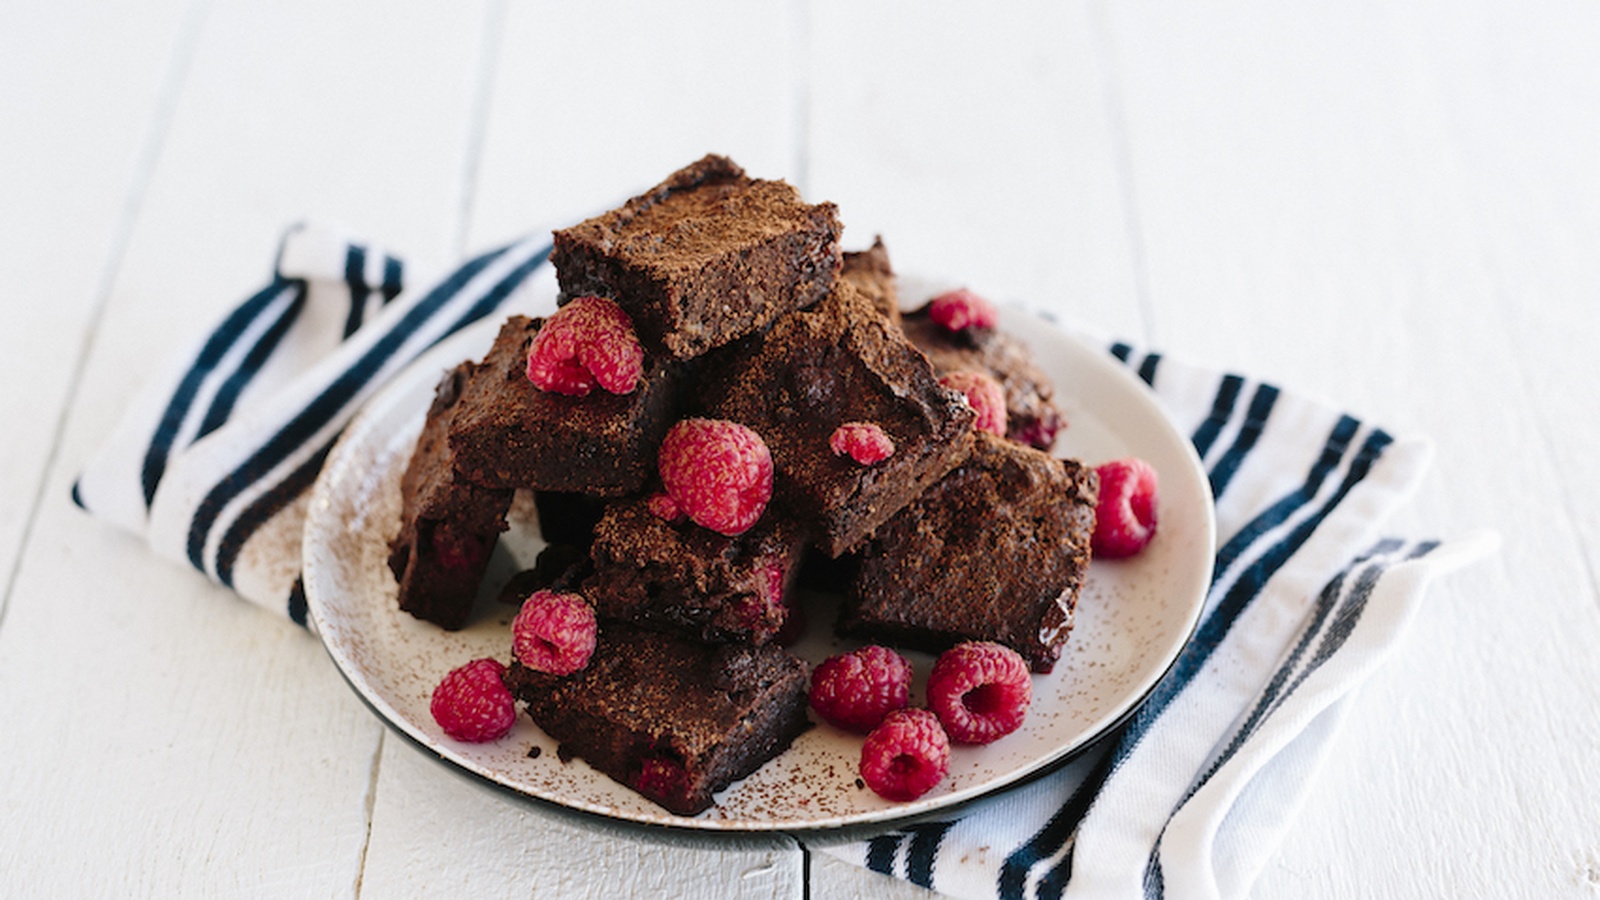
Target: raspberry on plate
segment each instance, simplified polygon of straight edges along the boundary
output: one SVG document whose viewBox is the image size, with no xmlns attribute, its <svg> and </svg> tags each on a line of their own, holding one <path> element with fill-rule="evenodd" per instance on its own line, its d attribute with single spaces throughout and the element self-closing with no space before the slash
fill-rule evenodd
<svg viewBox="0 0 1600 900">
<path fill-rule="evenodd" d="M 924 709 L 905 709 L 892 712 L 868 735 L 863 744 L 860 762 L 860 773 L 863 780 L 874 792 L 888 800 L 900 802 L 915 800 L 937 785 L 948 772 L 950 748 L 948 738 L 935 715 Z"/>
<path fill-rule="evenodd" d="M 948 373 L 939 379 L 942 385 L 962 393 L 977 415 L 973 425 L 974 429 L 1005 437 L 1007 426 L 1007 412 L 1004 389 L 991 375 L 974 370 L 959 370 Z"/>
<path fill-rule="evenodd" d="M 1095 468 L 1099 479 L 1099 499 L 1096 509 L 1096 522 L 1092 540 L 1092 552 L 1096 557 L 1107 558 L 1127 557 L 1139 553 L 1154 537 L 1157 521 L 1157 473 L 1145 460 L 1130 457 L 1105 463 Z"/>
<path fill-rule="evenodd" d="M 857 463 L 863 465 L 872 465 L 889 458 L 896 451 L 893 441 L 877 424 L 866 422 L 848 422 L 835 429 L 829 440 L 830 448 L 834 454 L 840 456 L 847 455 Z"/>
<path fill-rule="evenodd" d="M 528 596 L 512 625 L 514 655 L 522 664 L 532 669 L 554 675 L 563 676 L 582 669 L 587 665 L 596 645 L 597 623 L 594 610 L 581 595 L 540 590 Z"/>
<path fill-rule="evenodd" d="M 465 742 L 480 743 L 496 740 L 509 732 L 515 721 L 515 705 L 512 695 L 501 679 L 506 668 L 493 658 L 480 658 L 450 671 L 435 688 L 431 696 L 430 709 L 432 716 L 449 737 Z"/>
<path fill-rule="evenodd" d="M 596 385 L 613 394 L 628 394 L 635 389 L 643 371 L 643 351 L 627 314 L 612 300 L 594 296 L 583 296 L 572 300 L 549 317 L 532 341 L 528 352 L 527 378 L 540 389 L 572 396 L 587 396 Z"/>
<path fill-rule="evenodd" d="M 665 490 L 682 512 L 699 525 L 730 537 L 748 530 L 759 519 L 771 497 L 773 488 L 773 461 L 768 447 L 756 432 L 745 426 L 728 420 L 693 418 L 678 422 L 668 432 L 658 451 L 658 468 Z"/>
<path fill-rule="evenodd" d="M 888 713 L 908 706 L 912 671 L 910 662 L 897 652 L 882 646 L 871 645 L 852 652 L 833 656 L 818 665 L 812 673 L 809 699 L 812 707 L 825 721 L 844 730 L 865 734 L 877 727 Z"/>
<path fill-rule="evenodd" d="M 962 744 L 986 744 L 1016 730 L 1025 719 L 1032 694 L 1029 666 L 1016 651 L 995 642 L 966 642 L 953 647 L 938 658 L 930 674 L 927 686 L 928 703 L 943 725 L 951 741 Z"/>
<path fill-rule="evenodd" d="M 966 288 L 959 288 L 934 297 L 930 302 L 928 311 L 931 319 L 949 332 L 957 332 L 970 328 L 994 328 L 998 322 L 998 313 L 987 300 Z"/>
</svg>

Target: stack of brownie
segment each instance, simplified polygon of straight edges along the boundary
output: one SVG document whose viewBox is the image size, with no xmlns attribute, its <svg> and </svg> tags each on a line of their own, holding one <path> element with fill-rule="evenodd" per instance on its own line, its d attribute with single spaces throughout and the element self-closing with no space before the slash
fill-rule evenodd
<svg viewBox="0 0 1600 900">
<path fill-rule="evenodd" d="M 710 807 L 713 794 L 780 752 L 806 727 L 806 664 L 782 648 L 804 560 L 821 560 L 845 595 L 842 634 L 932 650 L 971 639 L 1007 642 L 1044 673 L 1058 657 L 1087 564 L 1096 488 L 1092 471 L 1036 448 L 1042 429 L 1030 425 L 1019 441 L 973 432 L 974 410 L 937 378 L 952 367 L 983 367 L 1055 429 L 1048 380 L 1002 334 L 951 336 L 958 352 L 942 357 L 918 347 L 902 329 L 892 270 L 881 241 L 863 253 L 840 253 L 840 224 L 833 204 L 806 204 L 787 183 L 752 179 L 725 157 L 708 156 L 612 211 L 555 234 L 553 258 L 564 302 L 586 294 L 608 298 L 627 312 L 644 352 L 643 372 L 634 391 L 571 396 L 539 390 L 526 376 L 528 348 L 544 321 L 513 316 L 482 363 L 463 364 L 442 383 L 403 483 L 404 518 L 391 555 L 402 609 L 449 629 L 464 624 L 514 490 L 535 491 L 545 539 L 588 545 L 560 585 L 585 596 L 601 620 L 597 648 L 587 669 L 559 678 L 512 663 L 506 681 L 538 725 L 568 751 L 679 815 Z M 733 420 L 757 433 L 772 453 L 774 496 L 753 528 L 731 537 L 654 512 L 649 499 L 660 491 L 655 454 L 668 428 L 686 416 Z M 830 449 L 830 436 L 841 424 L 878 425 L 895 445 L 889 458 L 866 466 Z"/>
</svg>

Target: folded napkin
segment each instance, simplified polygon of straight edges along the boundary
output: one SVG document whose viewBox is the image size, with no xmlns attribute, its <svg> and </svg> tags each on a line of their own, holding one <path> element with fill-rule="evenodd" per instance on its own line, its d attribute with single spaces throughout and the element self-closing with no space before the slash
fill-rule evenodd
<svg viewBox="0 0 1600 900">
<path fill-rule="evenodd" d="M 1379 536 L 1380 523 L 1410 495 L 1424 473 L 1432 451 L 1424 440 L 1399 438 L 1327 405 L 1239 375 L 1219 373 L 1117 342 L 1109 350 L 1151 386 L 1171 419 L 1193 442 L 1208 473 L 1216 504 L 1218 543 L 1213 579 L 1195 636 L 1137 714 L 1085 753 L 1039 780 L 887 832 L 811 839 L 809 849 L 950 895 L 969 898 L 1243 897 L 1286 831 L 1353 691 L 1396 646 L 1432 578 L 1493 549 L 1493 535 L 1475 535 L 1447 544 Z"/>
<path fill-rule="evenodd" d="M 1243 896 L 1283 833 L 1352 691 L 1396 644 L 1431 578 L 1487 549 L 1489 538 L 1471 538 L 1450 544 L 1379 537 L 1379 524 L 1413 491 L 1431 455 L 1424 440 L 1396 438 L 1331 407 L 1237 375 L 1220 374 L 1115 342 L 1109 349 L 1150 384 L 1177 426 L 1190 435 L 1209 473 L 1220 531 L 1214 577 L 1197 635 L 1137 714 L 1089 752 L 1027 784 L 893 830 L 806 838 L 808 849 L 960 897 Z M 251 601 L 307 624 L 299 555 L 308 492 L 335 438 L 364 401 L 423 351 L 486 314 L 526 311 L 551 275 L 546 234 L 482 254 L 437 277 L 420 276 L 384 251 L 323 229 L 297 226 L 285 238 L 270 282 L 227 315 L 149 384 L 74 486 L 73 498 L 85 510 L 143 536 L 158 553 L 190 565 Z"/>
<path fill-rule="evenodd" d="M 421 353 L 462 328 L 523 298 L 538 273 L 548 274 L 549 232 L 476 256 L 439 277 L 419 277 L 393 256 L 328 229 L 296 226 L 284 237 L 270 282 L 231 311 L 144 388 L 103 449 L 91 459 L 73 488 L 73 500 L 91 513 L 143 536 L 157 553 L 188 564 L 255 603 L 307 624 L 305 598 L 300 585 L 300 547 L 309 491 L 336 437 L 365 401 Z"/>
</svg>

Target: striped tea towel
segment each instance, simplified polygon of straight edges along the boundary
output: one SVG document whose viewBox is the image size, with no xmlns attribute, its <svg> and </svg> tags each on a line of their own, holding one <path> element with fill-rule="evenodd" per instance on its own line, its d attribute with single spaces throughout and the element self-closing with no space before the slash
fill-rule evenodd
<svg viewBox="0 0 1600 900">
<path fill-rule="evenodd" d="M 420 277 L 391 255 L 327 229 L 296 226 L 284 238 L 270 282 L 230 312 L 142 391 L 103 449 L 91 460 L 73 488 L 73 500 L 91 513 L 145 537 L 157 553 L 190 565 L 253 602 L 307 624 L 299 555 L 307 495 L 334 440 L 361 405 L 414 358 L 444 338 L 492 312 L 505 312 L 534 292 L 538 276 L 548 276 L 549 231 L 472 258 L 438 278 Z"/>
<path fill-rule="evenodd" d="M 1207 607 L 1195 638 L 1137 715 L 1090 752 L 1037 781 L 891 831 L 806 840 L 813 850 L 961 897 L 1242 896 L 1277 843 L 1352 691 L 1397 642 L 1429 579 L 1487 549 L 1488 537 L 1443 544 L 1380 538 L 1379 524 L 1415 488 L 1430 455 L 1425 441 L 1400 439 L 1322 404 L 1234 375 L 1223 375 L 1114 343 L 1110 350 L 1148 382 L 1205 461 L 1217 501 L 1219 545 Z M 148 387 L 73 489 L 74 499 L 88 511 L 144 536 L 162 554 L 186 563 L 256 603 L 306 623 L 298 557 L 306 494 L 335 437 L 365 399 L 429 346 L 488 313 L 533 312 L 554 294 L 547 236 L 534 237 L 471 259 L 438 278 L 420 277 L 389 255 L 331 232 L 299 227 L 286 235 L 271 282 L 236 308 Z"/>
<path fill-rule="evenodd" d="M 1243 897 L 1286 830 L 1354 688 L 1388 655 L 1419 605 L 1429 579 L 1491 550 L 1496 538 L 1481 534 L 1448 544 L 1381 537 L 1380 522 L 1412 493 L 1431 456 L 1426 441 L 1397 438 L 1331 407 L 1260 382 L 1218 373 L 1116 343 L 1110 350 L 1150 385 L 1177 426 L 1190 435 L 1206 467 L 1215 498 L 1219 545 L 1211 587 L 1196 635 L 1137 714 L 1085 754 L 1035 782 L 892 830 L 809 840 L 810 849 L 953 896 L 968 898 Z"/>
</svg>

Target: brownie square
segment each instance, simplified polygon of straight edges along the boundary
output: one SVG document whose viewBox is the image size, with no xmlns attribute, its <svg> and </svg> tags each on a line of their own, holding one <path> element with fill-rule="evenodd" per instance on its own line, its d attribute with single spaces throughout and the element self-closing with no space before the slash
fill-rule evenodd
<svg viewBox="0 0 1600 900">
<path fill-rule="evenodd" d="M 1053 446 L 1057 434 L 1067 423 L 1053 401 L 1054 387 L 1049 377 L 1034 362 L 1029 348 L 1015 337 L 997 328 L 969 328 L 953 333 L 933 321 L 926 306 L 901 317 L 901 327 L 911 342 L 926 354 L 940 376 L 959 370 L 973 370 L 988 373 L 1004 388 L 1007 411 L 1007 436 L 1013 440 L 1047 451 Z"/>
<path fill-rule="evenodd" d="M 610 298 L 629 314 L 645 347 L 684 360 L 761 329 L 785 313 L 814 303 L 832 287 L 841 263 L 838 239 L 842 228 L 833 203 L 805 204 L 794 187 L 784 182 L 753 179 L 728 158 L 710 155 L 670 176 L 666 181 L 614 210 L 554 233 L 553 263 L 564 299 L 593 294 Z"/>
<path fill-rule="evenodd" d="M 807 673 L 803 662 L 777 646 L 709 645 L 609 622 L 603 623 L 594 655 L 585 669 L 564 677 L 550 676 L 513 662 L 506 675 L 507 686 L 525 705 L 534 722 L 561 745 L 562 754 L 580 756 L 591 766 L 678 815 L 692 816 L 712 806 L 714 793 L 749 774 L 784 750 L 808 725 L 806 710 Z"/>
<path fill-rule="evenodd" d="M 1016 649 L 1036 672 L 1050 672 L 1071 629 L 1076 602 L 1087 572 L 1099 485 L 1093 470 L 1076 461 L 1055 459 L 1042 452 L 993 435 L 980 434 L 968 459 L 884 526 L 863 547 L 838 628 L 840 634 L 936 652 L 966 640 L 996 641 Z"/>
<path fill-rule="evenodd" d="M 499 533 L 507 528 L 506 514 L 514 492 L 484 488 L 456 476 L 447 436 L 462 388 L 475 366 L 465 362 L 441 379 L 401 482 L 402 508 L 401 527 L 390 545 L 389 567 L 397 579 L 400 609 L 451 630 L 462 628 L 468 617 Z"/>
<path fill-rule="evenodd" d="M 939 385 L 927 360 L 847 281 L 841 280 L 830 295 L 814 306 L 783 318 L 767 334 L 753 338 L 712 361 L 701 391 L 705 414 L 746 424 L 763 438 L 774 459 L 776 496 L 812 531 L 817 546 L 833 557 L 848 550 L 956 465 L 969 451 L 974 413 L 960 394 Z M 836 427 L 851 422 L 875 423 L 889 435 L 896 448 L 890 458 L 869 466 L 833 453 L 829 440 Z"/>
<path fill-rule="evenodd" d="M 898 325 L 901 318 L 896 279 L 886 248 L 880 235 L 869 249 L 844 253 L 840 277 L 851 282 L 870 303 L 893 324 Z"/>
<path fill-rule="evenodd" d="M 638 490 L 655 471 L 656 450 L 675 417 L 679 366 L 646 353 L 642 377 L 634 391 L 620 396 L 597 388 L 582 398 L 544 391 L 534 386 L 526 376 L 527 352 L 543 320 L 514 315 L 505 323 L 483 363 L 466 382 L 448 436 L 457 471 L 465 478 L 486 487 L 618 496 Z"/>
<path fill-rule="evenodd" d="M 644 498 L 612 504 L 600 520 L 590 551 L 594 572 L 582 585 L 582 592 L 602 617 L 630 621 L 652 629 L 672 631 L 707 642 L 765 643 L 775 638 L 788 619 L 787 588 L 793 581 L 806 540 L 800 526 L 770 509 L 750 530 L 731 538 L 684 520 L 668 523 L 650 511 Z"/>
</svg>

